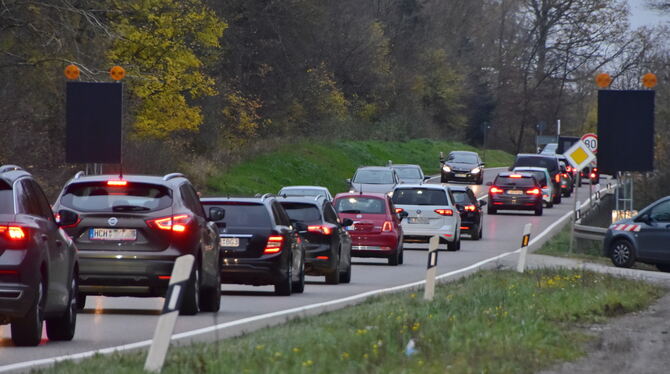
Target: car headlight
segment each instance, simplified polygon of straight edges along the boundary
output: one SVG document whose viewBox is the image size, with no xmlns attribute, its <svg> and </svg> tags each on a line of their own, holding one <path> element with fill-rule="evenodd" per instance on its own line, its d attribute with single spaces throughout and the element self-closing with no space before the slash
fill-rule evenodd
<svg viewBox="0 0 670 374">
<path fill-rule="evenodd" d="M 442 171 L 448 172 L 446 173 L 451 172 L 451 168 L 447 165 L 443 165 L 442 169 L 444 170 Z"/>
<path fill-rule="evenodd" d="M 478 174 L 481 170 L 481 168 L 479 167 L 477 167 L 471 170 L 472 175 L 473 174 Z"/>
</svg>

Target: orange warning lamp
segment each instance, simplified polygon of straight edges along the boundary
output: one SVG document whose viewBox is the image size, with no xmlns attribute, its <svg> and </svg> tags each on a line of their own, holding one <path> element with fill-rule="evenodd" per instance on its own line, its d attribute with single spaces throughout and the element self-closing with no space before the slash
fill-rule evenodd
<svg viewBox="0 0 670 374">
<path fill-rule="evenodd" d="M 643 75 L 642 80 L 643 85 L 647 88 L 652 88 L 656 86 L 657 84 L 657 78 L 655 74 L 651 73 L 646 73 L 648 74 Z"/>
<path fill-rule="evenodd" d="M 122 67 L 117 65 L 118 66 L 114 66 L 110 69 L 109 74 L 112 79 L 116 81 L 118 81 L 122 80 L 125 76 L 125 71 Z"/>
<path fill-rule="evenodd" d="M 601 73 L 597 75 L 595 79 L 596 83 L 599 88 L 606 88 L 611 84 L 612 80 L 612 79 L 609 74 L 605 73 Z"/>
<path fill-rule="evenodd" d="M 80 75 L 80 71 L 78 67 L 74 64 L 70 64 L 65 68 L 64 73 L 67 79 L 72 80 L 78 79 Z"/>
</svg>

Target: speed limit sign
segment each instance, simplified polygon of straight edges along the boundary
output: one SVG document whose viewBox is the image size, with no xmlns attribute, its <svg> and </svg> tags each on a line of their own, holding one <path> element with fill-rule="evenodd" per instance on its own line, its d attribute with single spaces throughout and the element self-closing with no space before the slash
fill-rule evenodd
<svg viewBox="0 0 670 374">
<path fill-rule="evenodd" d="M 584 144 L 593 154 L 597 154 L 598 146 L 598 137 L 596 134 L 590 133 L 589 133 L 582 135 L 581 140 Z"/>
</svg>

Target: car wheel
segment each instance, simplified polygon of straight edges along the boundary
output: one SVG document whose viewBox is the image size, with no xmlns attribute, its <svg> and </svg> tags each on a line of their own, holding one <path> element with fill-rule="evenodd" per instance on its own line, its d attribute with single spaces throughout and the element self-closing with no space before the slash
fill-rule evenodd
<svg viewBox="0 0 670 374">
<path fill-rule="evenodd" d="M 292 259 L 289 259 L 286 273 L 282 280 L 274 285 L 275 294 L 281 296 L 290 296 L 292 292 L 292 284 L 293 272 Z"/>
<path fill-rule="evenodd" d="M 479 240 L 481 237 L 481 225 L 477 225 L 476 227 L 472 229 L 471 234 L 471 239 L 474 240 Z"/>
<path fill-rule="evenodd" d="M 446 176 L 442 175 L 441 176 L 440 180 L 442 184 L 443 183 L 448 183 L 448 178 Z"/>
<path fill-rule="evenodd" d="M 200 296 L 201 303 L 200 306 L 200 310 L 204 312 L 217 312 L 220 310 L 221 302 L 221 279 L 220 272 L 217 271 L 216 279 L 215 283 L 217 284 L 209 287 L 203 287 Z"/>
<path fill-rule="evenodd" d="M 554 205 L 552 201 L 550 201 L 546 203 L 546 207 L 549 208 L 553 208 L 553 204 Z"/>
<path fill-rule="evenodd" d="M 47 335 L 50 340 L 59 341 L 69 341 L 73 339 L 75 331 L 77 312 L 77 296 L 78 290 L 77 275 L 73 274 L 70 286 L 68 303 L 65 312 L 59 317 L 46 320 Z"/>
<path fill-rule="evenodd" d="M 459 251 L 460 249 L 460 238 L 452 242 L 447 242 L 447 250 L 450 251 Z"/>
<path fill-rule="evenodd" d="M 538 216 L 542 216 L 543 212 L 543 209 L 541 204 L 540 203 L 539 207 L 536 208 L 534 212 L 535 215 Z"/>
<path fill-rule="evenodd" d="M 200 266 L 197 259 L 193 266 L 193 269 L 190 277 L 183 292 L 183 298 L 179 313 L 181 315 L 193 315 L 197 314 L 200 308 L 200 295 L 201 279 Z"/>
<path fill-rule="evenodd" d="M 79 311 L 83 310 L 85 307 L 87 295 L 79 293 L 78 293 L 76 297 L 77 309 Z"/>
<path fill-rule="evenodd" d="M 482 185 L 483 183 L 483 174 L 482 174 L 479 179 L 478 179 L 476 184 L 478 185 Z"/>
<path fill-rule="evenodd" d="M 395 252 L 395 253 L 387 258 L 388 264 L 388 265 L 392 266 L 396 266 L 399 265 L 400 255 L 398 251 Z"/>
<path fill-rule="evenodd" d="M 553 198 L 553 199 L 552 203 L 555 204 L 560 204 L 561 202 L 561 196 L 560 194 L 556 194 Z"/>
<path fill-rule="evenodd" d="M 670 265 L 668 264 L 656 264 L 656 266 L 659 271 L 666 272 L 670 272 Z"/>
<path fill-rule="evenodd" d="M 488 206 L 487 209 L 487 214 L 492 215 L 497 214 L 497 209 L 490 206 Z"/>
<path fill-rule="evenodd" d="M 400 244 L 399 247 L 399 253 L 400 251 L 399 260 L 399 264 L 403 264 L 404 262 L 404 248 L 402 244 Z"/>
<path fill-rule="evenodd" d="M 340 273 L 340 282 L 343 283 L 347 284 L 350 283 L 351 277 L 352 266 L 351 265 L 351 258 L 349 258 L 349 263 L 346 270 L 345 271 Z"/>
<path fill-rule="evenodd" d="M 325 276 L 325 281 L 327 284 L 331 284 L 335 285 L 340 283 L 340 272 L 339 270 L 340 256 L 338 252 L 336 260 L 335 258 L 335 264 L 337 264 L 333 270 L 327 274 Z"/>
<path fill-rule="evenodd" d="M 563 191 L 562 195 L 567 198 L 570 197 L 570 190 L 567 190 Z"/>
<path fill-rule="evenodd" d="M 624 239 L 617 239 L 612 243 L 611 247 L 610 256 L 612 261 L 614 265 L 618 267 L 629 268 L 634 264 L 635 260 L 634 250 L 632 244 L 628 240 Z"/>
<path fill-rule="evenodd" d="M 304 256 L 303 258 L 300 265 L 300 272 L 298 281 L 292 283 L 292 292 L 297 293 L 302 293 L 304 292 L 305 284 L 305 279 L 304 260 Z"/>
<path fill-rule="evenodd" d="M 13 319 L 11 323 L 11 334 L 13 343 L 18 346 L 37 346 L 41 340 L 43 328 L 43 323 L 44 305 L 46 289 L 44 282 L 40 279 L 38 282 L 34 304 L 25 316 L 21 318 Z"/>
</svg>

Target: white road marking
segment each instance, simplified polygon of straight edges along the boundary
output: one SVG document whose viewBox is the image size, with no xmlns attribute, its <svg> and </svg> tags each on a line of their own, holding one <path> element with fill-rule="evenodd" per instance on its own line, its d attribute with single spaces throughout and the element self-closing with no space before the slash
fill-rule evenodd
<svg viewBox="0 0 670 374">
<path fill-rule="evenodd" d="M 374 296 L 401 291 L 417 287 L 425 284 L 425 280 L 414 282 L 389 288 L 374 290 L 343 298 L 264 314 L 227 322 L 207 327 L 172 335 L 172 341 L 209 333 L 226 328 L 237 326 L 270 318 L 293 315 L 298 316 L 305 312 L 315 309 L 333 305 L 362 300 Z M 0 373 L 16 370 L 38 367 L 49 366 L 59 362 L 71 360 L 79 360 L 91 357 L 97 354 L 104 355 L 147 347 L 151 345 L 152 340 L 145 340 L 139 342 L 74 354 L 23 362 L 4 366 L 0 366 Z M 489 258 L 463 268 L 439 275 L 435 278 L 440 280 L 478 268 L 486 264 L 520 252 L 522 248 L 518 249 Z M 569 211 L 530 241 L 529 246 L 538 241 L 558 225 L 570 217 L 573 212 Z M 581 205 L 580 209 L 588 205 L 588 200 Z"/>
</svg>

